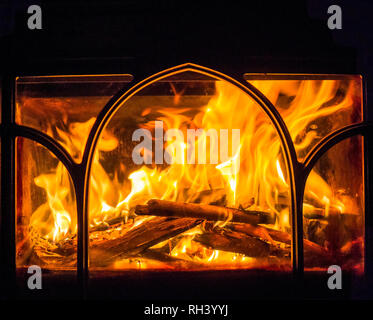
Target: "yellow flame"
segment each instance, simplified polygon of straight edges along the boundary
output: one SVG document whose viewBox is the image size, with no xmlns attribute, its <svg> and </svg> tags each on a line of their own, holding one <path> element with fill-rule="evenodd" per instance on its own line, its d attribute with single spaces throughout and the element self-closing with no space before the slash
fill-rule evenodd
<svg viewBox="0 0 373 320">
<path fill-rule="evenodd" d="M 286 186 L 286 181 L 281 168 L 279 160 L 276 160 L 276 166 L 278 174 L 280 178 Z"/>
</svg>

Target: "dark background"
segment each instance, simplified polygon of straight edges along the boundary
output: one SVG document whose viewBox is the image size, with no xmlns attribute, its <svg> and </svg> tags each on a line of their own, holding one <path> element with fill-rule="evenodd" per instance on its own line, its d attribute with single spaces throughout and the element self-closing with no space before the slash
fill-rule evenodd
<svg viewBox="0 0 373 320">
<path fill-rule="evenodd" d="M 150 74 L 163 68 L 186 62 L 193 62 L 227 72 L 268 72 L 359 73 L 368 77 L 373 68 L 368 65 L 372 55 L 372 22 L 373 3 L 369 1 L 330 1 L 326 0 L 298 1 L 243 1 L 184 1 L 157 0 L 152 1 L 134 0 L 81 1 L 2 0 L 0 6 L 0 37 L 2 69 L 11 67 L 18 72 L 50 73 L 57 71 L 76 73 L 87 71 L 108 72 L 116 73 L 143 70 Z M 327 10 L 330 4 L 341 5 L 343 16 L 342 30 L 329 30 L 327 26 Z M 27 7 L 33 3 L 42 7 L 42 30 L 28 30 L 27 25 Z M 43 70 L 32 68 L 36 64 L 43 64 Z"/>
<path fill-rule="evenodd" d="M 245 72 L 345 73 L 363 74 L 367 85 L 372 77 L 373 68 L 370 63 L 373 51 L 372 14 L 373 2 L 360 0 L 331 1 L 327 0 L 291 1 L 187 1 L 155 0 L 151 1 L 135 0 L 46 1 L 38 0 L 1 0 L 0 5 L 0 41 L 1 55 L 0 74 L 10 70 L 15 74 L 44 74 L 131 73 L 138 79 L 169 67 L 186 62 L 197 63 L 233 75 L 240 75 Z M 36 3 L 42 7 L 42 30 L 29 30 L 27 26 L 27 7 Z M 327 26 L 328 6 L 336 4 L 342 8 L 342 30 L 329 30 Z M 368 98 L 373 94 L 368 85 Z M 371 109 L 369 119 L 373 118 Z"/>
</svg>

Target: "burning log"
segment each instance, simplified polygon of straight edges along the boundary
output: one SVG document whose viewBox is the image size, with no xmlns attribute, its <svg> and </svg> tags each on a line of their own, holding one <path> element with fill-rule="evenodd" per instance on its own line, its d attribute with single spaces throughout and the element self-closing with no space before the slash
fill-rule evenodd
<svg viewBox="0 0 373 320">
<path fill-rule="evenodd" d="M 291 235 L 285 232 L 268 228 L 261 226 L 255 226 L 240 224 L 232 224 L 228 226 L 231 230 L 244 233 L 248 235 L 261 238 L 270 242 L 273 242 L 273 240 L 287 244 L 291 245 Z M 312 254 L 318 256 L 316 257 L 321 257 L 328 258 L 330 255 L 327 250 L 315 243 L 306 239 L 305 238 L 303 242 L 305 254 Z"/>
<path fill-rule="evenodd" d="M 122 216 L 115 217 L 106 221 L 105 221 L 98 225 L 90 228 L 89 232 L 104 231 L 109 229 L 116 224 L 126 222 L 127 219 L 126 216 Z"/>
<path fill-rule="evenodd" d="M 181 259 L 170 255 L 157 249 L 148 249 L 138 255 L 137 257 L 144 258 L 164 263 L 164 264 L 173 269 L 186 270 L 192 269 L 195 270 L 207 268 L 205 267 L 207 266 L 202 263 L 197 262 L 188 260 Z"/>
<path fill-rule="evenodd" d="M 113 261 L 118 257 L 126 257 L 135 256 L 142 252 L 146 249 L 186 231 L 196 226 L 202 222 L 201 220 L 191 219 L 186 218 L 178 219 L 159 217 L 145 221 L 132 228 L 122 236 L 118 238 L 100 241 L 94 243 L 91 248 L 91 258 L 94 265 L 106 265 Z"/>
<path fill-rule="evenodd" d="M 236 253 L 240 253 L 250 257 L 256 257 L 260 258 L 264 257 L 273 256 L 282 257 L 289 256 L 290 252 L 289 250 L 279 248 L 279 247 L 241 232 L 233 231 L 225 228 L 215 227 L 210 231 L 196 235 L 193 240 L 198 242 L 210 248 L 225 251 Z"/>
<path fill-rule="evenodd" d="M 123 225 L 125 229 L 114 237 L 109 234 L 109 238 L 94 239 L 90 247 L 90 257 L 92 266 L 107 266 L 114 262 L 117 258 L 137 257 L 147 249 L 157 244 L 184 232 L 196 226 L 202 222 L 201 220 L 185 218 L 181 219 L 162 217 L 157 217 L 145 221 L 137 225 L 135 224 Z M 73 241 L 65 242 L 56 248 L 48 248 L 48 246 L 35 246 L 39 249 L 36 252 L 38 258 L 46 264 L 53 262 L 57 264 L 69 265 L 76 262 L 76 252 L 77 248 L 76 237 Z"/>
<path fill-rule="evenodd" d="M 213 226 L 212 223 L 206 224 L 207 232 L 197 236 L 193 239 L 210 248 L 219 250 L 245 254 L 247 256 L 258 258 L 264 258 L 272 256 L 279 258 L 290 258 L 290 250 L 291 236 L 287 233 L 259 226 L 253 226 L 246 224 L 230 224 L 223 228 Z M 322 247 L 308 240 L 304 239 L 305 263 L 308 267 L 319 266 L 327 266 L 331 264 L 335 261 L 332 254 Z M 275 243 L 273 240 L 289 245 L 285 248 Z"/>
<path fill-rule="evenodd" d="M 201 219 L 209 221 L 225 221 L 245 223 L 254 225 L 261 224 L 271 224 L 275 222 L 275 216 L 267 212 L 257 211 L 249 211 L 236 209 L 204 204 L 184 203 L 153 199 L 148 201 L 147 205 L 140 205 L 136 206 L 135 213 L 138 215 L 151 215 L 156 216 L 177 217 Z"/>
</svg>

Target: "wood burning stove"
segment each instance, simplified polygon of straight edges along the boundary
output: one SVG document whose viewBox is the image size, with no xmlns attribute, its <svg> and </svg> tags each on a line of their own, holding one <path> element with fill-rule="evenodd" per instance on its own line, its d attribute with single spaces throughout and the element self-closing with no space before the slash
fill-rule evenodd
<svg viewBox="0 0 373 320">
<path fill-rule="evenodd" d="M 254 1 L 246 11 L 240 4 L 212 1 L 73 1 L 36 1 L 42 11 L 42 30 L 29 30 L 28 2 L 11 1 L 1 6 L 1 147 L 0 298 L 20 298 L 37 299 L 82 297 L 132 300 L 183 299 L 219 299 L 224 301 L 254 298 L 372 298 L 373 221 L 371 217 L 372 117 L 366 99 L 369 95 L 371 34 L 365 23 L 371 5 L 366 2 L 340 3 L 343 14 L 342 29 L 328 29 L 328 4 L 316 1 L 276 2 Z M 343 290 L 329 290 L 327 268 L 331 265 L 341 266 L 343 276 Z M 29 265 L 41 266 L 43 290 L 29 290 Z"/>
<path fill-rule="evenodd" d="M 2 262 L 8 276 L 17 273 L 17 283 L 24 286 L 28 265 L 40 265 L 48 282 L 71 281 L 79 293 L 95 295 L 103 288 L 112 287 L 111 278 L 120 282 L 122 290 L 137 287 L 144 296 L 144 282 L 161 285 L 172 277 L 175 286 L 188 287 L 190 281 L 208 286 L 219 278 L 226 288 L 229 282 L 252 278 L 260 288 L 260 277 L 266 277 L 266 283 L 281 278 L 277 286 L 319 274 L 325 274 L 329 266 L 337 265 L 352 278 L 365 276 L 365 215 L 369 212 L 367 183 L 368 161 L 363 139 L 373 130 L 364 113 L 363 79 L 356 75 L 290 74 L 248 74 L 233 77 L 202 66 L 186 63 L 160 72 L 135 82 L 131 75 L 48 76 L 9 78 L 5 90 L 10 105 L 3 105 L 2 142 L 2 193 L 3 223 L 2 230 L 10 241 L 7 259 Z"/>
</svg>

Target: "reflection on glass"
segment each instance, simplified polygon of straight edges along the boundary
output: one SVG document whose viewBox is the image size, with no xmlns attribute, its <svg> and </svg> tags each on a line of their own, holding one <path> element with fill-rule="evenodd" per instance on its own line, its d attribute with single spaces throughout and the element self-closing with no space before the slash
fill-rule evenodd
<svg viewBox="0 0 373 320">
<path fill-rule="evenodd" d="M 279 75 L 273 76 L 246 75 L 247 80 L 258 89 L 272 102 L 283 118 L 292 138 L 294 142 L 297 155 L 299 160 L 303 160 L 312 147 L 324 137 L 334 131 L 345 126 L 362 121 L 362 84 L 361 77 L 357 76 L 333 75 Z"/>
<path fill-rule="evenodd" d="M 329 266 L 335 264 L 347 270 L 363 271 L 364 218 L 362 150 L 362 139 L 359 135 L 343 141 L 338 144 L 325 153 L 317 162 L 307 180 L 303 207 L 304 215 L 305 246 L 304 248 L 306 269 L 321 268 L 325 269 Z"/>
<path fill-rule="evenodd" d="M 77 232 L 77 224 L 76 203 L 74 189 L 71 178 L 66 169 L 48 150 L 33 141 L 18 137 L 16 141 L 16 227 L 17 268 L 35 264 L 45 268 L 52 269 L 58 268 L 71 269 L 76 266 Z"/>
<path fill-rule="evenodd" d="M 56 76 L 22 77 L 17 78 L 16 85 L 16 123 L 33 128 L 47 134 L 60 143 L 67 149 L 74 160 L 78 162 L 81 161 L 84 148 L 90 130 L 96 118 L 99 113 L 114 94 L 124 87 L 128 85 L 132 79 L 131 75 L 90 75 L 86 76 Z"/>
</svg>

